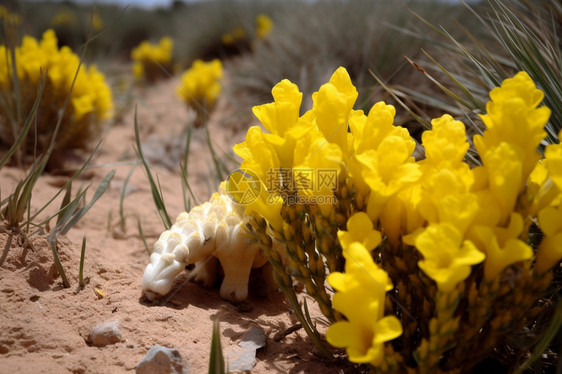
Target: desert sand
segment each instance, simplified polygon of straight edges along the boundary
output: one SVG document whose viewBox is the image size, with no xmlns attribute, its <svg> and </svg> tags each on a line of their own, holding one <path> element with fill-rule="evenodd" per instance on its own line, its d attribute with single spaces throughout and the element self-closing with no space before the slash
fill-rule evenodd
<svg viewBox="0 0 562 374">
<path fill-rule="evenodd" d="M 119 205 L 124 182 L 136 157 L 134 151 L 134 107 L 130 105 L 119 120 L 100 135 L 103 141 L 89 168 L 74 184 L 74 192 L 80 184 L 91 185 L 87 193 L 88 201 L 105 175 L 112 170 L 117 171 L 107 191 L 79 223 L 58 241 L 58 250 L 71 287 L 64 289 L 53 261 L 53 255 L 44 235 L 34 235 L 27 249 L 22 246 L 21 238 L 5 228 L 0 235 L 0 373 L 131 373 L 154 344 L 177 349 L 188 364 L 191 373 L 205 373 L 208 369 L 213 319 L 219 319 L 223 352 L 236 351 L 242 335 L 251 328 L 261 328 L 266 334 L 266 346 L 257 350 L 254 373 L 327 373 L 358 372 L 343 358 L 330 362 L 320 358 L 302 328 L 283 337 L 285 331 L 298 323 L 283 295 L 273 289 L 265 298 L 252 291 L 247 304 L 236 306 L 220 298 L 218 288 L 208 289 L 189 281 L 187 272 L 178 279 L 172 292 L 157 303 L 147 302 L 141 296 L 141 279 L 149 258 L 138 231 L 137 216 L 140 221 L 149 247 L 153 245 L 164 228 L 156 213 L 145 171 L 137 164 L 126 187 L 124 205 L 125 227 L 120 226 Z M 168 211 L 173 220 L 184 208 L 179 163 L 182 157 L 188 112 L 175 93 L 176 80 L 170 79 L 148 87 L 135 87 L 132 92 L 132 102 L 137 105 L 139 126 L 144 152 L 160 182 Z M 204 202 L 217 187 L 212 181 L 213 166 L 202 128 L 193 131 L 189 160 L 189 181 L 199 202 Z M 214 144 L 220 152 L 243 140 L 247 126 L 258 122 L 233 125 L 227 99 L 222 98 L 209 123 Z M 68 171 L 85 160 L 87 152 L 72 152 L 65 161 L 62 169 L 42 176 L 34 190 L 31 212 L 37 211 L 68 179 Z M 123 341 L 102 347 L 95 346 L 87 342 L 90 331 L 96 324 L 118 320 Z M 15 167 L 4 167 L 0 172 L 1 192 L 4 199 L 26 172 Z M 82 289 L 77 285 L 82 237 L 87 238 L 84 273 L 87 285 Z M 322 315 L 309 299 L 312 315 L 321 331 L 325 330 Z M 51 211 L 60 204 L 60 195 Z"/>
</svg>

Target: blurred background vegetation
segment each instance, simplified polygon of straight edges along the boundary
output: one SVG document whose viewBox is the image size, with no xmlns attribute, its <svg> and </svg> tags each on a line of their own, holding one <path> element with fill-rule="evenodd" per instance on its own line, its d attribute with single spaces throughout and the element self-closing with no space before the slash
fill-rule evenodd
<svg viewBox="0 0 562 374">
<path fill-rule="evenodd" d="M 414 59 L 422 58 L 421 49 L 435 50 L 444 41 L 428 37 L 428 28 L 406 8 L 409 7 L 429 22 L 445 27 L 460 42 L 470 39 L 456 24 L 457 20 L 462 20 L 463 27 L 486 42 L 477 20 L 466 7 L 458 3 L 425 1 L 343 0 L 306 1 L 294 0 L 226 0 L 191 2 L 174 1 L 169 7 L 145 8 L 109 4 L 84 5 L 66 1 L 60 2 L 40 1 L 26 2 L 8 0 L 4 6 L 22 16 L 21 32 L 38 38 L 48 28 L 54 28 L 61 45 L 67 45 L 78 51 L 87 39 L 90 20 L 93 14 L 92 31 L 96 36 L 87 49 L 86 60 L 100 66 L 130 63 L 131 50 L 145 40 L 156 42 L 166 35 L 174 40 L 174 59 L 179 69 L 185 69 L 196 59 L 208 60 L 218 57 L 222 59 L 228 76 L 225 91 L 233 106 L 249 114 L 251 106 L 271 101 L 270 89 L 280 80 L 286 78 L 296 83 L 307 97 L 329 78 L 332 72 L 339 66 L 346 66 L 361 95 L 359 102 L 366 110 L 376 101 L 384 98 L 380 87 L 370 74 L 370 70 L 382 78 L 386 83 L 418 88 L 422 85 L 429 86 L 424 78 L 405 60 L 404 56 Z M 261 41 L 256 38 L 256 17 L 261 13 L 271 18 L 274 26 L 272 32 Z M 237 29 L 244 31 L 243 37 L 233 45 L 224 45 L 223 36 Z M 307 110 L 312 103 L 304 103 Z"/>
</svg>

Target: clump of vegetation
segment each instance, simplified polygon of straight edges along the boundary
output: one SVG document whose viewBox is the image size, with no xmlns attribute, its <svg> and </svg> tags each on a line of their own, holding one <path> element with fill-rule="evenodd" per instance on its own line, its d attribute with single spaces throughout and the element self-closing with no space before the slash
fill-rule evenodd
<svg viewBox="0 0 562 374">
<path fill-rule="evenodd" d="M 56 35 L 53 30 L 47 30 L 39 41 L 28 35 L 24 36 L 21 46 L 15 46 L 14 39 L 9 39 L 13 43 L 0 46 L 0 146 L 4 148 L 11 146 L 22 130 L 26 113 L 30 113 L 36 98 L 36 91 L 42 76 L 46 80 L 45 93 L 39 103 L 38 111 L 42 114 L 36 118 L 33 132 L 28 134 L 18 150 L 20 154 L 40 153 L 46 150 L 53 138 L 56 125 L 60 120 L 60 131 L 55 141 L 57 150 L 84 146 L 96 136 L 105 120 L 111 117 L 113 105 L 112 92 L 103 75 L 94 65 L 88 67 L 82 66 L 80 58 L 67 47 L 58 48 Z"/>
<path fill-rule="evenodd" d="M 140 45 L 133 49 L 131 53 L 131 57 L 133 61 L 133 75 L 138 79 L 145 79 L 150 82 L 154 82 L 160 79 L 169 77 L 172 73 L 173 40 L 168 37 L 163 37 L 158 44 L 152 44 L 147 41 L 143 41 Z"/>
<path fill-rule="evenodd" d="M 191 67 L 182 74 L 180 84 L 177 88 L 177 93 L 187 106 L 196 112 L 198 120 L 195 127 L 201 127 L 203 118 L 208 115 L 214 108 L 217 100 L 222 90 L 221 81 L 223 77 L 223 69 L 221 61 L 217 59 L 209 62 L 205 62 L 200 60 L 196 60 Z"/>
<path fill-rule="evenodd" d="M 325 337 L 332 346 L 345 349 L 351 362 L 369 365 L 375 372 L 420 373 L 467 371 L 504 348 L 505 341 L 516 335 L 532 332 L 510 347 L 513 358 L 505 360 L 516 368 L 519 363 L 512 359 L 536 344 L 535 335 L 545 334 L 546 326 L 537 322 L 548 315 L 557 330 L 562 310 L 557 296 L 552 296 L 558 305 L 555 311 L 541 296 L 559 288 L 555 275 L 562 257 L 562 183 L 562 145 L 548 145 L 543 157 L 537 149 L 545 137 L 551 110 L 541 104 L 544 96 L 526 72 L 519 72 L 491 91 L 485 114 L 480 115 L 487 129 L 472 139 L 482 166 L 472 168 L 465 160 L 469 146 L 465 125 L 448 114 L 432 120 L 432 128 L 421 135 L 426 157 L 416 162 L 412 156 L 416 144 L 406 129 L 394 124 L 395 108 L 380 100 L 367 113 L 353 109 L 358 94 L 346 69 L 341 67 L 312 95 L 313 109 L 299 116 L 303 96 L 296 85 L 285 79 L 272 88 L 274 102 L 253 108 L 263 127 L 251 126 L 244 141 L 233 148 L 242 159 L 240 177 L 228 179 L 237 196 L 252 196 L 241 202 L 250 216 L 251 232 L 275 268 L 275 277 L 320 353 L 330 355 L 305 307 L 298 304 L 292 280 L 301 281 L 330 324 Z M 325 282 L 334 289 L 333 297 Z"/>
</svg>

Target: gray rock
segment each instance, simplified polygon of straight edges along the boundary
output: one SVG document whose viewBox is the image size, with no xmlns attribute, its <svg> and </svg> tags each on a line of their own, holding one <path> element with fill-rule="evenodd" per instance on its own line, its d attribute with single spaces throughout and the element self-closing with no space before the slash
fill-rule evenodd
<svg viewBox="0 0 562 374">
<path fill-rule="evenodd" d="M 264 330 L 260 328 L 253 327 L 249 330 L 241 337 L 241 341 L 239 344 L 239 346 L 245 349 L 252 349 L 256 350 L 265 346 L 266 344 L 266 336 Z"/>
<path fill-rule="evenodd" d="M 144 358 L 139 362 L 135 368 L 136 370 L 136 374 L 189 374 L 189 368 L 188 363 L 183 360 L 177 349 L 164 347 L 159 345 L 153 345 Z"/>
<path fill-rule="evenodd" d="M 89 335 L 88 340 L 92 345 L 100 347 L 124 341 L 121 334 L 120 330 L 120 326 L 118 321 L 108 321 L 108 322 L 97 324 L 91 331 Z"/>
<path fill-rule="evenodd" d="M 232 349 L 228 353 L 228 366 L 230 371 L 242 372 L 245 371 L 251 371 L 255 365 L 256 361 L 256 350 L 265 346 L 266 338 L 264 330 L 259 328 L 250 328 L 241 338 L 241 342 L 238 344 L 239 348 Z"/>
</svg>

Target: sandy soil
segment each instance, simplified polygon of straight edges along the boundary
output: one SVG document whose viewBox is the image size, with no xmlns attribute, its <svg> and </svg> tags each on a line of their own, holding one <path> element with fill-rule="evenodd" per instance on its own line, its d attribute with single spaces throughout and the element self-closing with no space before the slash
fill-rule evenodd
<svg viewBox="0 0 562 374">
<path fill-rule="evenodd" d="M 113 373 L 132 372 L 153 344 L 176 348 L 188 362 L 192 373 L 203 373 L 207 371 L 213 319 L 220 319 L 223 350 L 228 351 L 236 347 L 243 333 L 254 326 L 263 329 L 267 338 L 265 347 L 258 350 L 254 373 L 333 373 L 354 371 L 345 361 L 325 362 L 314 353 L 314 348 L 302 329 L 278 340 L 273 338 L 298 322 L 282 295 L 272 291 L 265 299 L 252 294 L 249 300 L 252 308 L 240 308 L 221 299 L 217 289 L 206 289 L 181 277 L 172 293 L 156 305 L 141 299 L 141 278 L 149 258 L 136 227 L 138 216 L 150 248 L 164 228 L 155 210 L 146 176 L 141 167 L 136 167 L 127 185 L 124 206 L 126 221 L 124 230 L 120 227 L 119 204 L 122 188 L 135 156 L 132 146 L 134 142 L 133 113 L 131 109 L 123 114 L 123 119 L 104 133 L 100 150 L 82 179 L 73 184 L 76 191 L 80 183 L 91 186 L 87 194 L 88 201 L 102 179 L 111 170 L 117 170 L 108 190 L 92 209 L 66 236 L 60 237 L 58 249 L 72 287 L 64 288 L 54 266 L 52 253 L 44 235 L 34 235 L 29 249 L 24 249 L 18 237 L 5 232 L 0 234 L 0 373 Z M 160 181 L 168 212 L 173 218 L 184 209 L 179 170 L 188 112 L 175 95 L 175 81 L 169 80 L 151 87 L 134 89 L 133 97 L 138 106 L 138 117 L 144 151 Z M 205 201 L 216 186 L 211 182 L 213 169 L 202 129 L 193 133 L 189 165 L 189 180 L 199 201 Z M 227 149 L 244 138 L 245 126 L 233 126 L 226 101 L 222 99 L 209 125 L 214 142 L 219 149 Z M 119 322 L 124 342 L 96 348 L 85 341 L 95 324 L 115 320 Z M 45 203 L 69 177 L 62 175 L 48 174 L 40 178 L 33 195 L 32 212 Z M 24 175 L 24 171 L 5 166 L 0 172 L 2 198 L 6 196 Z M 86 286 L 83 290 L 77 285 L 81 243 L 84 236 L 88 239 L 85 263 Z M 65 168 L 79 165 L 80 157 L 68 159 Z M 320 312 L 314 306 L 311 311 L 313 318 L 321 318 Z"/>
</svg>

